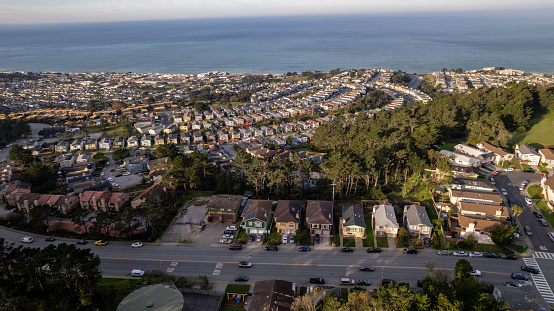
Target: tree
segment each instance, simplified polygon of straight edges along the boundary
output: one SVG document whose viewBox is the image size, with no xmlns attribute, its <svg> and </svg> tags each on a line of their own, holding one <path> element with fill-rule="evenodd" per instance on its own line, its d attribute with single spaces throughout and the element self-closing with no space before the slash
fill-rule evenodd
<svg viewBox="0 0 554 311">
<path fill-rule="evenodd" d="M 401 227 L 398 232 L 397 238 L 397 242 L 399 246 L 404 247 L 408 247 L 408 233 L 406 229 L 407 228 Z"/>
<path fill-rule="evenodd" d="M 404 306 L 408 306 L 414 298 L 414 294 L 409 290 L 408 286 L 402 285 L 395 285 L 389 284 L 389 285 L 381 287 L 375 290 L 374 294 L 369 303 L 370 308 L 366 310 L 391 311 L 397 310 L 399 311 L 404 309 Z"/>
<path fill-rule="evenodd" d="M 517 230 L 518 226 L 516 225 L 510 228 L 508 225 L 503 226 L 505 227 L 498 226 L 491 231 L 490 234 L 492 240 L 496 245 L 501 246 L 507 246 L 513 244 L 514 238 L 514 234 Z"/>
<path fill-rule="evenodd" d="M 24 170 L 20 177 L 21 181 L 29 182 L 32 186 L 35 193 L 48 193 L 56 189 L 57 187 L 56 183 L 58 168 L 51 164 L 45 164 L 42 162 L 38 162 L 33 164 L 29 167 Z"/>
<path fill-rule="evenodd" d="M 161 145 L 157 147 L 153 154 L 157 159 L 167 157 L 171 159 L 175 158 L 179 153 L 178 152 L 175 145 L 172 143 Z"/>
<path fill-rule="evenodd" d="M 118 148 L 114 150 L 113 149 L 112 156 L 113 160 L 117 162 L 118 162 L 129 156 L 129 150 L 126 148 Z"/>
<path fill-rule="evenodd" d="M 296 311 L 316 311 L 317 306 L 326 295 L 326 292 L 322 289 L 317 287 L 311 292 L 299 297 L 295 299 L 291 307 L 291 310 Z"/>
<path fill-rule="evenodd" d="M 321 311 L 335 311 L 340 309 L 341 305 L 341 303 L 334 293 L 331 292 L 324 298 L 320 306 Z"/>
<path fill-rule="evenodd" d="M 19 145 L 18 144 L 14 144 L 10 149 L 8 158 L 13 161 L 25 166 L 30 165 L 34 160 L 31 150 L 25 149 Z"/>
<path fill-rule="evenodd" d="M 89 233 L 88 228 L 89 220 L 90 220 L 88 211 L 86 209 L 78 208 L 73 212 L 72 218 L 72 222 L 80 227 L 76 229 L 83 230 L 88 238 Z"/>
<path fill-rule="evenodd" d="M 469 261 L 465 259 L 461 259 L 457 261 L 454 272 L 456 278 L 458 279 L 471 278 L 470 272 L 474 270 Z"/>
<path fill-rule="evenodd" d="M 514 219 L 518 217 L 518 216 L 522 214 L 523 211 L 522 208 L 516 205 L 512 205 L 511 208 L 513 212 L 513 217 Z"/>
</svg>

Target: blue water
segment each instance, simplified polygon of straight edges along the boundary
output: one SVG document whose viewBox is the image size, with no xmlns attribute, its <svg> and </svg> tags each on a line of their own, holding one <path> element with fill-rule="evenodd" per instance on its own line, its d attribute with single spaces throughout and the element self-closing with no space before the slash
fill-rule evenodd
<svg viewBox="0 0 554 311">
<path fill-rule="evenodd" d="M 539 12 L 531 11 L 484 13 L 444 13 L 382 16 L 334 16 L 183 20 L 37 25 L 0 25 L 0 71 L 101 72 L 139 72 L 198 73 L 216 70 L 234 72 L 265 73 L 284 73 L 290 71 L 375 68 L 382 67 L 409 72 L 425 73 L 446 68 L 478 69 L 489 66 L 502 66 L 521 70 L 554 73 L 554 9 Z"/>
</svg>

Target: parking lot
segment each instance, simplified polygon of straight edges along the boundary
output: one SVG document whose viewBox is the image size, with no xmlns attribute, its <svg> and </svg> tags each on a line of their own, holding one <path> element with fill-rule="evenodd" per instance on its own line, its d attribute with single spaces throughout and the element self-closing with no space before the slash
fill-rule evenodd
<svg viewBox="0 0 554 311">
<path fill-rule="evenodd" d="M 199 224 L 206 221 L 207 217 L 206 210 L 207 212 L 206 202 L 201 198 L 194 201 L 189 205 L 182 209 L 180 213 L 167 229 L 161 240 L 163 242 L 176 242 L 186 240 L 195 244 L 198 243 L 203 243 L 205 237 L 198 234 L 199 230 Z"/>
</svg>

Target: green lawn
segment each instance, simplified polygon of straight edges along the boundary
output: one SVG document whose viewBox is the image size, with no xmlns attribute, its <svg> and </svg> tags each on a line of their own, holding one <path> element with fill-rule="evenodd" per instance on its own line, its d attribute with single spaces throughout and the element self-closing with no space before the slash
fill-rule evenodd
<svg viewBox="0 0 554 311">
<path fill-rule="evenodd" d="M 226 291 L 229 291 L 241 293 L 248 293 L 250 289 L 251 285 L 239 284 L 228 284 L 226 288 Z"/>
<path fill-rule="evenodd" d="M 340 245 L 341 238 L 339 234 L 335 234 L 334 242 L 336 247 L 339 247 Z"/>
<path fill-rule="evenodd" d="M 527 189 L 528 193 L 532 199 L 542 199 L 542 193 L 541 195 L 542 189 L 540 186 L 536 185 L 532 185 Z"/>
<path fill-rule="evenodd" d="M 363 247 L 374 247 L 373 231 L 372 230 L 371 219 L 365 219 L 366 227 L 366 232 L 367 238 L 362 240 L 363 243 Z"/>
<path fill-rule="evenodd" d="M 548 170 L 544 167 L 541 165 L 538 166 L 539 171 L 548 173 Z"/>
<path fill-rule="evenodd" d="M 548 208 L 545 201 L 538 201 L 540 202 L 535 202 L 538 207 L 548 222 L 553 226 L 554 226 L 554 214 L 552 214 Z"/>
<path fill-rule="evenodd" d="M 355 247 L 355 239 L 351 238 L 350 239 L 346 238 L 343 238 L 343 247 Z"/>
<path fill-rule="evenodd" d="M 376 237 L 377 247 L 389 248 L 388 247 L 388 241 L 386 237 Z"/>
<path fill-rule="evenodd" d="M 539 113 L 530 120 L 530 124 L 534 124 L 526 133 L 519 135 L 515 135 L 512 140 L 512 144 L 534 144 L 534 147 L 539 147 L 538 144 L 542 145 L 543 147 L 547 145 L 554 145 L 554 112 L 546 112 L 540 115 Z"/>
<path fill-rule="evenodd" d="M 459 143 L 444 143 L 443 145 L 439 147 L 439 150 L 451 150 Z"/>
</svg>

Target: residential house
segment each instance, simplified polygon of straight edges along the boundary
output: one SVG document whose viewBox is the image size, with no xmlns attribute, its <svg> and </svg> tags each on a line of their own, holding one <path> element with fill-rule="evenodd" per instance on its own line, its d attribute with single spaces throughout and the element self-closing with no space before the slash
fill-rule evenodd
<svg viewBox="0 0 554 311">
<path fill-rule="evenodd" d="M 215 142 L 217 137 L 216 136 L 215 134 L 210 131 L 208 131 L 204 133 L 207 142 Z"/>
<path fill-rule="evenodd" d="M 104 138 L 100 140 L 99 145 L 99 149 L 108 150 L 111 148 L 112 144 L 112 140 L 109 138 Z"/>
<path fill-rule="evenodd" d="M 493 145 L 486 142 L 481 142 L 476 145 L 477 147 L 478 148 L 494 154 L 494 158 L 493 162 L 496 164 L 499 164 L 505 161 L 509 162 L 510 161 L 514 158 L 514 154 L 510 153 L 507 152 Z"/>
<path fill-rule="evenodd" d="M 498 205 L 479 204 L 475 203 L 461 201 L 457 203 L 458 213 L 461 215 L 468 217 L 485 219 L 494 220 L 505 221 L 509 215 L 508 208 L 504 206 Z"/>
<path fill-rule="evenodd" d="M 79 198 L 76 196 L 58 195 L 54 195 L 31 193 L 25 193 L 18 199 L 17 206 L 18 210 L 23 211 L 29 213 L 31 208 L 49 205 L 47 206 L 54 207 L 58 211 L 65 214 L 77 206 L 79 202 Z"/>
<path fill-rule="evenodd" d="M 461 166 L 472 167 L 477 167 L 481 166 L 482 162 L 482 160 L 469 156 L 450 151 L 446 150 L 441 150 L 439 153 L 444 156 L 449 158 L 452 164 L 463 165 Z"/>
<path fill-rule="evenodd" d="M 146 135 L 142 137 L 141 142 L 141 146 L 146 147 L 151 147 L 152 145 L 152 137 L 150 135 Z"/>
<path fill-rule="evenodd" d="M 79 200 L 81 208 L 90 210 L 107 212 L 108 211 L 120 211 L 121 207 L 129 200 L 129 195 L 126 193 L 115 193 L 103 191 L 86 191 L 79 195 Z"/>
<path fill-rule="evenodd" d="M 130 148 L 136 148 L 140 146 L 140 141 L 138 137 L 136 136 L 131 136 L 127 141 L 127 146 Z"/>
<path fill-rule="evenodd" d="M 60 153 L 65 153 L 69 151 L 69 143 L 66 141 L 62 140 L 57 143 L 55 148 L 55 152 Z"/>
<path fill-rule="evenodd" d="M 482 179 L 462 178 L 454 178 L 451 187 L 452 189 L 463 190 L 477 191 L 490 192 L 490 193 L 495 192 L 495 190 L 490 183 L 486 182 Z"/>
<path fill-rule="evenodd" d="M 202 132 L 194 132 L 193 135 L 193 142 L 196 143 L 203 143 L 203 139 L 204 140 Z"/>
<path fill-rule="evenodd" d="M 522 164 L 533 165 L 539 165 L 540 159 L 541 161 L 541 156 L 536 149 L 530 146 L 526 145 L 516 145 L 515 148 L 515 156 L 519 159 Z"/>
<path fill-rule="evenodd" d="M 541 163 L 546 164 L 546 167 L 553 168 L 554 166 L 554 149 L 541 149 L 540 148 L 539 153 L 541 156 Z"/>
<path fill-rule="evenodd" d="M 221 131 L 217 131 L 218 141 L 226 141 L 230 138 L 229 137 L 228 133 Z"/>
<path fill-rule="evenodd" d="M 551 208 L 554 208 L 554 177 L 549 177 L 551 178 L 543 178 L 541 185 L 543 189 L 543 195 L 550 205 Z"/>
<path fill-rule="evenodd" d="M 169 134 L 167 142 L 169 143 L 167 144 L 171 143 L 175 145 L 177 145 L 179 143 L 178 139 L 178 135 L 176 134 Z"/>
<path fill-rule="evenodd" d="M 134 157 L 128 157 L 124 159 L 124 163 L 123 163 L 127 169 L 127 171 L 133 171 L 142 170 L 146 168 L 148 161 L 147 157 L 141 156 L 136 156 Z"/>
<path fill-rule="evenodd" d="M 398 233 L 399 227 L 394 209 L 394 207 L 390 204 L 383 204 L 374 206 L 372 218 L 373 222 L 373 226 L 374 234 L 378 237 L 396 237 Z"/>
<path fill-rule="evenodd" d="M 509 227 L 509 222 L 468 217 L 461 215 L 456 216 L 458 217 L 449 217 L 449 226 L 452 232 L 461 233 L 462 237 L 464 234 L 483 233 L 489 235 L 492 230 L 499 226 L 503 227 L 507 224 Z"/>
<path fill-rule="evenodd" d="M 300 218 L 302 211 L 302 202 L 293 200 L 278 200 L 274 216 L 275 225 L 278 233 L 288 235 L 295 235 L 297 230 L 299 229 L 300 222 Z"/>
<path fill-rule="evenodd" d="M 242 196 L 232 195 L 214 195 L 210 200 L 207 206 L 208 210 L 208 216 L 212 222 L 235 222 L 237 221 L 243 198 Z"/>
<path fill-rule="evenodd" d="M 460 154 L 467 155 L 467 156 L 481 160 L 481 164 L 492 162 L 494 157 L 493 155 L 487 155 L 488 151 L 481 150 L 467 145 L 461 144 L 457 144 L 459 145 L 454 146 L 453 151 Z"/>
<path fill-rule="evenodd" d="M 190 145 L 191 141 L 191 134 L 189 133 L 184 132 L 180 132 L 180 142 L 183 144 Z"/>
<path fill-rule="evenodd" d="M 413 204 L 404 206 L 403 226 L 407 229 L 410 236 L 415 237 L 426 238 L 430 238 L 432 233 L 433 227 L 426 210 L 423 206 Z"/>
<path fill-rule="evenodd" d="M 363 213 L 363 208 L 356 206 L 348 206 L 342 208 L 342 216 L 339 220 L 340 231 L 340 235 L 344 237 L 362 238 L 366 238 L 366 226 Z"/>
<path fill-rule="evenodd" d="M 331 234 L 333 223 L 333 201 L 320 201 L 308 200 L 306 207 L 306 223 L 311 234 L 319 234 L 323 236 L 331 236 Z"/>
<path fill-rule="evenodd" d="M 451 204 L 456 204 L 461 201 L 477 203 L 478 204 L 484 204 L 499 205 L 503 203 L 502 199 L 500 195 L 496 193 L 489 193 L 480 191 L 460 190 L 452 189 L 448 189 Z"/>
<path fill-rule="evenodd" d="M 155 126 L 149 129 L 148 132 L 151 136 L 154 136 L 159 134 L 163 131 L 164 127 L 161 125 L 157 126 Z"/>
<path fill-rule="evenodd" d="M 295 297 L 295 293 L 293 289 L 293 283 L 283 280 L 267 280 L 263 281 L 257 281 L 255 284 L 252 296 L 249 300 L 248 305 L 248 311 L 282 311 L 290 310 Z"/>
<path fill-rule="evenodd" d="M 137 196 L 131 201 L 131 205 L 134 209 L 145 206 L 147 202 L 162 199 L 166 191 L 166 190 L 163 186 L 161 178 L 154 182 L 154 184 L 145 190 Z"/>
<path fill-rule="evenodd" d="M 154 139 L 154 144 L 157 145 L 164 145 L 165 143 L 165 136 L 162 134 L 158 134 L 160 135 L 156 135 Z"/>
<path fill-rule="evenodd" d="M 82 153 L 77 156 L 75 162 L 75 166 L 80 165 L 78 166 L 86 165 L 93 162 L 91 162 L 92 158 L 92 154 L 90 153 Z"/>
<path fill-rule="evenodd" d="M 75 141 L 70 144 L 70 151 L 81 151 L 84 149 L 85 141 L 82 139 L 76 139 Z"/>
<path fill-rule="evenodd" d="M 85 147 L 85 150 L 94 150 L 98 149 L 98 143 L 96 139 L 95 139 L 92 138 L 87 140 L 84 147 Z"/>
<path fill-rule="evenodd" d="M 69 154 L 61 155 L 56 158 L 56 160 L 62 168 L 69 168 L 73 166 L 75 162 L 77 157 L 70 153 Z"/>
<path fill-rule="evenodd" d="M 124 148 L 125 146 L 125 139 L 122 137 L 118 137 L 114 139 L 113 144 L 113 148 Z"/>
<path fill-rule="evenodd" d="M 269 234 L 269 230 L 272 219 L 273 214 L 272 209 L 272 204 L 273 204 L 271 200 L 248 200 L 246 204 L 242 213 L 242 218 L 241 227 L 249 234 Z"/>
<path fill-rule="evenodd" d="M 4 199 L 9 206 L 16 206 L 20 196 L 26 193 L 31 193 L 31 185 L 28 183 L 17 180 L 9 184 L 8 188 L 4 191 Z"/>
</svg>

